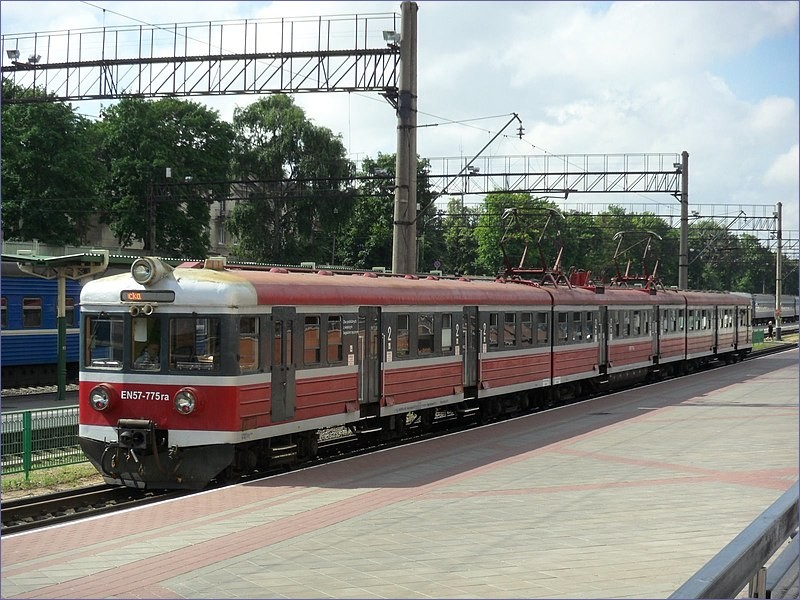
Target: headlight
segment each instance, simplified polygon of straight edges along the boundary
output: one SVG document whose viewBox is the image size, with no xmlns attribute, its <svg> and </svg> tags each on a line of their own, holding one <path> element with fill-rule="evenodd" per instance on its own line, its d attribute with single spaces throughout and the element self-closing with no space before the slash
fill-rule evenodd
<svg viewBox="0 0 800 600">
<path fill-rule="evenodd" d="M 95 410 L 102 411 L 106 409 L 110 402 L 110 397 L 107 389 L 101 386 L 93 389 L 90 393 L 89 398 L 89 402 Z"/>
<path fill-rule="evenodd" d="M 181 414 L 189 414 L 194 411 L 196 404 L 196 398 L 194 393 L 188 389 L 183 389 L 175 394 L 174 403 L 175 409 Z"/>
<path fill-rule="evenodd" d="M 153 262 L 147 258 L 139 258 L 132 263 L 131 270 L 132 276 L 136 282 L 145 285 L 153 281 L 155 274 L 155 266 Z"/>
</svg>

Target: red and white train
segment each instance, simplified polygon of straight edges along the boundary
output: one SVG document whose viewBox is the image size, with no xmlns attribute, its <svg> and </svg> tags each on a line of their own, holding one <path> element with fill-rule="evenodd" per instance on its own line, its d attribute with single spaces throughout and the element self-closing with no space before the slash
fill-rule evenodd
<svg viewBox="0 0 800 600">
<path fill-rule="evenodd" d="M 402 435 L 409 421 L 432 422 L 437 411 L 490 416 L 554 404 L 587 392 L 677 371 L 712 360 L 737 361 L 751 351 L 751 304 L 746 298 L 724 293 L 679 292 L 660 289 L 538 284 L 509 278 L 487 281 L 426 277 L 234 268 L 219 259 L 172 268 L 155 258 L 139 258 L 129 272 L 86 283 L 81 293 L 80 439 L 83 450 L 108 482 L 142 488 L 201 488 L 217 477 L 281 461 L 300 461 L 316 455 L 319 431 L 338 425 L 388 438 Z M 156 357 L 146 362 L 145 348 Z"/>
</svg>

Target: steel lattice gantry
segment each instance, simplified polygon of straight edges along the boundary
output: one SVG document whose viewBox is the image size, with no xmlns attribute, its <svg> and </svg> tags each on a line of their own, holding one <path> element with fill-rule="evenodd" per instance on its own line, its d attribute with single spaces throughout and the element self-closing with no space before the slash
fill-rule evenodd
<svg viewBox="0 0 800 600">
<path fill-rule="evenodd" d="M 677 153 L 649 153 L 645 154 L 608 154 L 493 156 L 475 159 L 466 167 L 460 166 L 464 158 L 451 158 L 431 159 L 431 172 L 456 173 L 456 175 L 428 175 L 429 180 L 437 180 L 432 188 L 441 194 L 483 194 L 500 191 L 552 194 L 589 193 L 648 193 L 665 192 L 677 196 L 681 191 L 681 155 Z"/>
<path fill-rule="evenodd" d="M 40 33 L 4 34 L 1 39 L 3 60 L 2 75 L 23 92 L 2 100 L 11 103 L 105 99 L 128 97 L 158 97 L 342 91 L 378 91 L 395 104 L 400 52 L 391 35 L 399 28 L 398 14 L 387 13 L 286 19 L 232 21 L 100 28 Z"/>
</svg>

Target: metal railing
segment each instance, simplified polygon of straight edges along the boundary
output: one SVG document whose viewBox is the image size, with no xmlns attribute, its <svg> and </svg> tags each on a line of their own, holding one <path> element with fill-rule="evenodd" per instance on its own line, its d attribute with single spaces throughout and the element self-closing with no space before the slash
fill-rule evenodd
<svg viewBox="0 0 800 600">
<path fill-rule="evenodd" d="M 27 480 L 31 471 L 80 463 L 88 461 L 78 443 L 78 407 L 72 407 L 2 413 L 2 433 L 0 438 L 2 449 L 2 471 L 4 475 L 15 473 L 24 473 Z"/>
<path fill-rule="evenodd" d="M 798 525 L 798 502 L 800 498 L 800 483 L 796 482 L 789 489 L 713 558 L 670 596 L 671 599 L 734 598 L 749 584 L 751 598 L 771 597 L 766 589 L 769 570 L 765 566 L 789 539 L 796 536 Z M 778 558 L 773 565 L 792 564 L 789 554 Z M 786 548 L 785 553 L 797 552 L 797 544 L 793 543 Z"/>
</svg>

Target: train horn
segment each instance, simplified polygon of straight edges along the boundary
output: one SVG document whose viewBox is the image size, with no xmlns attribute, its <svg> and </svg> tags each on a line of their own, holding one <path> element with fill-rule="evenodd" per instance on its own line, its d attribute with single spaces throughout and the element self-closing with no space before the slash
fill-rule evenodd
<svg viewBox="0 0 800 600">
<path fill-rule="evenodd" d="M 132 317 L 136 317 L 139 315 L 140 311 L 139 307 L 134 305 L 130 307 L 129 312 Z"/>
<path fill-rule="evenodd" d="M 147 316 L 151 315 L 153 313 L 154 309 L 152 305 L 150 304 L 145 304 L 142 308 L 142 313 Z"/>
</svg>

